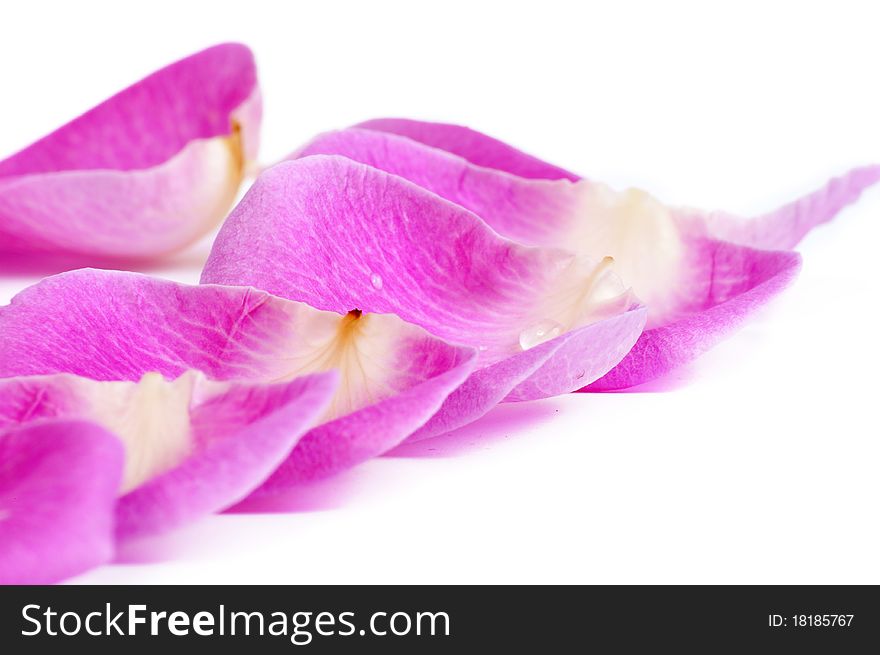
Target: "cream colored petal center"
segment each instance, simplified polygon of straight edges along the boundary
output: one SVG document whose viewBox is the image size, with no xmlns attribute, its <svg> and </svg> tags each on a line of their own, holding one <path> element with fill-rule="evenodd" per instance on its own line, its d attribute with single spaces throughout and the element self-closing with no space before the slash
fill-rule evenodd
<svg viewBox="0 0 880 655">
<path fill-rule="evenodd" d="M 266 353 L 275 375 L 247 381 L 265 383 L 286 381 L 303 375 L 337 369 L 342 381 L 323 420 L 330 420 L 379 401 L 418 381 L 407 376 L 408 365 L 400 356 L 400 348 L 410 336 L 423 335 L 421 330 L 389 315 L 363 315 L 358 312 L 340 315 L 290 303 L 292 313 L 280 347 Z M 225 390 L 229 383 L 206 380 L 202 373 L 190 371 L 174 380 L 168 380 L 157 373 L 148 373 L 138 382 L 113 381 L 101 382 L 71 376 L 70 381 L 76 396 L 86 403 L 81 416 L 98 423 L 117 435 L 125 446 L 125 460 L 121 493 L 127 492 L 180 464 L 193 451 L 194 439 L 191 428 L 191 411 L 207 399 Z"/>
<path fill-rule="evenodd" d="M 530 310 L 525 322 L 525 326 L 519 334 L 519 346 L 526 350 L 574 329 L 626 312 L 636 301 L 631 291 L 615 271 L 615 261 L 609 256 L 598 261 L 582 256 L 573 256 L 553 278 L 553 283 Z"/>
<path fill-rule="evenodd" d="M 377 402 L 400 391 L 402 384 L 398 369 L 399 349 L 409 335 L 414 335 L 419 329 L 392 315 L 366 314 L 354 310 L 345 315 L 300 306 L 282 364 L 283 374 L 277 379 L 286 380 L 308 374 L 336 369 L 340 375 L 340 385 L 323 419 L 332 420 Z"/>
<path fill-rule="evenodd" d="M 560 245 L 592 257 L 614 257 L 616 270 L 622 279 L 649 308 L 649 323 L 663 320 L 676 312 L 685 252 L 680 230 L 670 210 L 650 195 L 636 188 L 618 192 L 603 184 L 583 181 L 579 186 L 579 201 L 571 219 L 569 231 Z"/>
<path fill-rule="evenodd" d="M 125 461 L 121 492 L 125 493 L 179 464 L 191 450 L 192 442 L 190 431 L 190 408 L 196 384 L 201 380 L 199 374 L 190 372 L 170 382 L 157 373 L 148 373 L 138 382 L 91 382 L 100 386 L 89 395 L 93 400 L 90 418 L 107 428 L 119 437 L 125 448 Z"/>
</svg>

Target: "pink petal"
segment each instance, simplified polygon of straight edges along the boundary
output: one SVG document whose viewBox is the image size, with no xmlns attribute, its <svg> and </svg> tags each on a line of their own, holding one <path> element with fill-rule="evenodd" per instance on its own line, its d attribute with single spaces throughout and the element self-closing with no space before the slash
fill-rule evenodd
<svg viewBox="0 0 880 655">
<path fill-rule="evenodd" d="M 665 325 L 644 331 L 633 348 L 614 369 L 600 379 L 585 387 L 584 391 L 609 391 L 622 389 L 653 380 L 681 365 L 691 361 L 723 339 L 743 324 L 752 313 L 785 288 L 793 281 L 801 267 L 801 256 L 796 252 L 754 250 L 722 242 L 708 241 L 704 247 L 710 252 L 716 268 L 712 271 L 708 294 L 702 298 L 703 308 Z"/>
<path fill-rule="evenodd" d="M 36 421 L 76 419 L 99 425 L 113 434 L 125 449 L 124 473 L 113 492 L 121 497 L 116 508 L 116 535 L 121 538 L 158 533 L 235 504 L 264 481 L 287 458 L 299 439 L 316 421 L 328 405 L 338 384 L 335 372 L 301 377 L 287 383 L 263 385 L 208 381 L 192 371 L 173 382 L 145 378 L 140 382 L 100 382 L 65 374 L 0 379 L 0 431 Z M 164 394 L 162 384 L 171 392 Z"/>
<path fill-rule="evenodd" d="M 524 178 L 545 179 L 566 179 L 574 181 L 580 178 L 576 175 L 525 153 L 501 141 L 466 127 L 450 124 L 434 123 L 395 118 L 369 120 L 354 126 L 360 128 L 403 136 L 426 145 L 453 153 L 477 165 L 511 173 Z"/>
<path fill-rule="evenodd" d="M 578 209 L 577 186 L 564 184 L 562 180 L 589 183 L 576 175 L 520 152 L 497 140 L 465 127 L 400 119 L 374 119 L 345 130 L 321 135 L 293 155 L 340 154 L 399 175 L 473 211 L 502 233 L 527 243 L 554 245 L 553 232 L 564 228 L 563 224 Z M 842 209 L 856 201 L 864 190 L 880 182 L 880 165 L 857 168 L 831 180 L 821 189 L 761 216 L 745 218 L 717 211 L 707 212 L 682 208 L 674 209 L 682 221 L 703 223 L 711 238 L 762 249 L 791 249 L 813 228 L 834 218 Z"/>
<path fill-rule="evenodd" d="M 463 426 L 482 416 L 498 403 L 534 400 L 568 393 L 579 388 L 585 380 L 594 380 L 615 367 L 633 346 L 633 342 L 643 330 L 646 316 L 645 308 L 637 308 L 614 317 L 567 332 L 559 337 L 480 369 L 473 373 L 463 385 L 450 394 L 440 411 L 407 441 L 416 441 L 437 436 Z"/>
<path fill-rule="evenodd" d="M 189 286 L 131 273 L 83 270 L 50 277 L 19 294 L 0 314 L 0 377 L 31 376 L 68 373 L 100 381 L 144 382 L 144 375 L 158 373 L 170 380 L 178 380 L 192 368 L 215 380 L 272 382 L 335 367 L 315 364 L 315 325 L 342 318 L 247 287 Z M 359 336 L 364 347 L 379 344 L 366 355 L 374 388 L 355 394 L 350 380 L 344 380 L 330 410 L 321 416 L 322 427 L 304 438 L 285 465 L 285 480 L 319 477 L 346 468 L 397 445 L 432 416 L 448 394 L 458 387 L 475 366 L 475 350 L 448 344 L 392 316 L 375 315 L 367 318 Z M 166 403 L 177 396 L 168 390 L 162 392 Z"/>
<path fill-rule="evenodd" d="M 121 445 L 113 436 L 94 424 L 72 421 L 50 421 L 0 431 L 0 575 L 0 584 L 48 584 L 69 577 L 110 560 L 113 554 L 113 511 L 121 473 L 123 454 Z"/>
<path fill-rule="evenodd" d="M 566 252 L 523 247 L 495 235 L 477 216 L 404 180 L 343 158 L 315 156 L 281 164 L 264 173 L 230 216 L 219 235 L 203 274 L 202 282 L 248 284 L 327 310 L 341 312 L 356 307 L 366 312 L 393 313 L 446 340 L 479 348 L 483 374 L 471 378 L 440 410 L 451 415 L 432 418 L 439 425 L 463 424 L 479 416 L 513 392 L 511 399 L 523 400 L 574 390 L 603 374 L 629 350 L 643 326 L 644 311 L 634 306 L 625 293 L 610 296 L 606 305 L 596 300 L 588 283 L 596 267 L 579 268 L 582 261 Z M 554 311 L 566 311 L 591 307 L 561 335 L 524 352 L 519 341 Z M 568 305 L 557 297 L 564 291 L 584 296 Z M 551 359 L 564 351 L 565 365 Z M 545 371 L 553 371 L 553 384 L 548 383 Z"/>
<path fill-rule="evenodd" d="M 182 248 L 209 231 L 225 216 L 244 174 L 245 164 L 257 156 L 261 110 L 261 100 L 252 53 L 244 45 L 226 44 L 210 48 L 168 66 L 123 91 L 0 164 L 0 252 L 60 256 L 96 261 L 106 258 L 152 258 Z"/>
<path fill-rule="evenodd" d="M 478 165 L 454 152 L 428 145 L 399 134 L 355 127 L 321 134 L 291 156 L 297 158 L 313 155 L 340 155 L 404 178 L 475 213 L 501 234 L 524 243 L 551 246 L 558 245 L 559 233 L 565 230 L 572 214 L 577 212 L 580 204 L 579 187 L 568 178 L 535 179 L 484 165 Z M 404 125 L 418 126 L 423 124 L 404 121 Z M 362 126 L 372 126 L 376 121 L 370 121 Z"/>
<path fill-rule="evenodd" d="M 333 372 L 298 378 L 291 382 L 275 385 L 226 385 L 225 391 L 208 399 L 193 410 L 191 416 L 193 437 L 197 449 L 180 465 L 121 497 L 116 512 L 118 538 L 126 538 L 163 532 L 210 513 L 219 512 L 237 503 L 258 487 L 289 458 L 301 436 L 315 424 L 336 390 L 337 377 Z"/>
<path fill-rule="evenodd" d="M 829 181 L 825 186 L 811 194 L 761 216 L 750 218 L 739 217 L 722 212 L 709 212 L 702 215 L 711 235 L 715 238 L 757 248 L 772 249 L 790 249 L 795 247 L 813 228 L 834 218 L 842 209 L 858 200 L 862 192 L 880 181 L 880 166 L 868 166 L 852 170 Z"/>
<path fill-rule="evenodd" d="M 464 128 L 396 120 L 381 120 L 317 137 L 293 156 L 328 154 L 342 155 L 402 177 L 478 214 L 498 232 L 525 244 L 569 248 L 592 256 L 613 255 L 617 270 L 649 309 L 648 329 L 618 370 L 589 388 L 618 388 L 635 380 L 646 381 L 677 364 L 688 361 L 742 323 L 756 305 L 769 299 L 789 283 L 799 266 L 793 257 L 777 253 L 757 253 L 747 248 L 718 244 L 719 237 L 741 245 L 778 248 L 792 248 L 812 227 L 828 220 L 880 179 L 880 166 L 856 169 L 809 196 L 756 219 L 744 219 L 719 212 L 667 208 L 642 191 L 630 190 L 620 193 L 598 183 L 552 174 L 517 175 L 516 163 L 484 157 L 478 144 L 498 143 Z M 746 296 L 737 302 L 732 289 Z"/>
<path fill-rule="evenodd" d="M 415 432 L 437 413 L 450 393 L 454 393 L 468 378 L 476 363 L 476 352 L 462 349 L 441 351 L 436 348 L 433 340 L 426 339 L 421 343 L 410 343 L 400 351 L 401 366 L 424 368 L 418 375 L 426 381 L 383 400 L 314 428 L 302 438 L 294 452 L 253 495 L 257 497 L 281 492 L 300 483 L 326 477 L 389 451 Z"/>
</svg>

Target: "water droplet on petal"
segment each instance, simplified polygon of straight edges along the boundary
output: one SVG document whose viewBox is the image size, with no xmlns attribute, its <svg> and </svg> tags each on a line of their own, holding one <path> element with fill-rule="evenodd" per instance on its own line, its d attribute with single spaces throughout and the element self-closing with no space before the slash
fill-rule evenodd
<svg viewBox="0 0 880 655">
<path fill-rule="evenodd" d="M 484 345 L 478 345 L 478 351 L 483 352 L 485 352 L 488 348 L 488 346 Z"/>
<path fill-rule="evenodd" d="M 373 273 L 370 278 L 371 283 L 373 287 L 377 290 L 381 290 L 383 286 L 383 281 L 380 275 Z"/>
<path fill-rule="evenodd" d="M 605 257 L 595 270 L 590 291 L 590 299 L 593 304 L 600 304 L 618 298 L 626 292 L 627 288 L 618 274 L 614 271 L 613 266 L 614 260 L 610 257 Z"/>
<path fill-rule="evenodd" d="M 520 345 L 523 350 L 527 350 L 552 339 L 558 336 L 562 333 L 563 329 L 562 325 L 552 320 L 543 320 L 537 324 L 521 332 L 519 338 Z"/>
<path fill-rule="evenodd" d="M 585 375 L 585 370 L 579 370 L 575 375 L 575 379 L 578 380 L 582 379 Z"/>
</svg>

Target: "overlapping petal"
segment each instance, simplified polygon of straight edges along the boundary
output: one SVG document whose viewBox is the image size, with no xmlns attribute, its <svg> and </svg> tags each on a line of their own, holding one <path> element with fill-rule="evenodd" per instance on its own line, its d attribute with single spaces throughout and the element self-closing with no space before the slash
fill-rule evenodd
<svg viewBox="0 0 880 655">
<path fill-rule="evenodd" d="M 565 248 L 594 257 L 613 256 L 620 276 L 648 306 L 648 328 L 618 369 L 593 385 L 591 389 L 614 389 L 648 381 L 701 353 L 744 321 L 753 310 L 784 288 L 794 277 L 800 265 L 798 255 L 787 252 L 763 252 L 745 246 L 790 248 L 810 229 L 832 216 L 880 178 L 880 166 L 857 169 L 810 196 L 757 219 L 744 219 L 721 213 L 667 207 L 646 193 L 635 189 L 618 192 L 605 185 L 579 178 L 468 128 L 395 119 L 382 119 L 344 130 L 320 135 L 293 156 L 341 155 L 404 178 L 480 215 L 496 231 L 525 244 Z"/>
<path fill-rule="evenodd" d="M 395 446 L 428 420 L 474 367 L 475 352 L 469 348 L 451 345 L 394 316 L 324 312 L 247 287 L 189 286 L 131 273 L 81 270 L 50 277 L 17 295 L 8 307 L 0 308 L 0 377 L 13 378 L 12 383 L 32 383 L 33 376 L 79 375 L 77 398 L 92 398 L 90 406 L 127 442 L 160 449 L 148 454 L 139 479 L 154 486 L 186 484 L 179 474 L 155 477 L 168 471 L 167 458 L 177 465 L 201 438 L 203 421 L 214 421 L 203 434 L 228 435 L 229 461 L 240 460 L 239 480 L 264 480 L 246 476 L 249 444 L 258 444 L 264 461 L 253 464 L 268 476 L 267 464 L 272 458 L 273 490 L 351 466 Z M 190 509 L 160 507 L 160 500 L 174 501 L 172 493 L 139 489 L 135 492 L 156 500 L 157 512 L 181 517 Z M 285 448 L 277 426 L 286 426 L 288 437 L 298 437 L 309 427 L 318 424 L 285 459 L 272 455 Z M 301 376 L 336 370 L 341 380 L 334 392 L 323 377 L 306 384 Z M 140 508 L 138 520 L 121 529 L 127 533 L 151 525 Z M 25 397 L 47 398 L 44 384 Z M 275 416 L 283 411 L 301 416 L 296 421 Z M 24 400 L 19 406 L 43 406 L 35 400 Z M 204 454 L 217 460 L 216 449 Z M 287 440 L 288 452 L 297 441 Z M 59 402 L 53 394 L 49 407 Z M 185 503 L 195 503 L 191 493 Z"/>
<path fill-rule="evenodd" d="M 209 231 L 225 216 L 243 179 L 246 163 L 256 158 L 262 107 L 252 52 L 240 44 L 224 44 L 199 52 L 154 73 L 28 147 L 0 163 L 0 259 L 13 253 L 91 262 L 114 258 L 152 258 L 180 249 Z"/>
<path fill-rule="evenodd" d="M 207 381 L 201 373 L 190 371 L 169 382 L 156 373 L 148 373 L 139 381 L 97 381 L 67 374 L 0 379 L 0 429 L 47 420 L 72 419 L 88 421 L 109 431 L 125 448 L 124 472 L 116 491 L 120 497 L 116 509 L 116 534 L 121 538 L 164 532 L 191 520 L 235 504 L 263 482 L 286 459 L 302 435 L 316 422 L 337 388 L 335 372 L 300 377 L 285 383 L 265 385 Z"/>
<path fill-rule="evenodd" d="M 612 262 L 590 260 L 559 250 L 525 247 L 498 236 L 474 214 L 399 177 L 342 157 L 313 156 L 276 166 L 263 173 L 223 226 L 202 275 L 202 283 L 252 285 L 280 296 L 339 313 L 355 308 L 364 312 L 393 313 L 443 339 L 477 348 L 480 354 L 479 371 L 450 397 L 417 437 L 431 436 L 474 420 L 502 400 L 526 400 L 571 391 L 591 382 L 614 366 L 632 346 L 641 330 L 646 316 L 612 270 Z"/>
<path fill-rule="evenodd" d="M 359 123 L 356 127 L 403 136 L 426 145 L 455 154 L 476 165 L 507 172 L 521 177 L 533 179 L 565 179 L 576 182 L 580 177 L 573 173 L 523 152 L 497 139 L 463 126 L 395 118 L 380 118 Z"/>
<path fill-rule="evenodd" d="M 118 440 L 104 429 L 92 423 L 75 421 L 45 421 L 23 426 L 0 427 L 0 584 L 47 584 L 69 577 L 110 560 L 114 554 L 113 515 L 122 472 L 123 450 Z"/>
</svg>

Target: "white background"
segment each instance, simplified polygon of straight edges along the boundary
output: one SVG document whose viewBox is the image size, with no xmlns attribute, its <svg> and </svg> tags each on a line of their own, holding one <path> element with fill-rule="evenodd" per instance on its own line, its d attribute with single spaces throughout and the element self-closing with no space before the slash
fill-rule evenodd
<svg viewBox="0 0 880 655">
<path fill-rule="evenodd" d="M 339 582 L 880 583 L 878 511 L 878 250 L 880 246 L 880 191 L 876 190 L 802 243 L 805 268 L 797 283 L 737 335 L 660 384 L 626 394 L 576 395 L 498 409 L 491 417 L 459 433 L 374 461 L 287 501 L 295 513 L 212 517 L 167 538 L 125 549 L 122 562 L 79 577 L 80 582 L 335 583 Z M 801 195 L 852 166 L 880 161 L 880 12 L 869 3 L 698 3 L 615 3 L 355 2 L 248 2 L 8 3 L 0 23 L 1 155 L 9 154 L 161 65 L 218 41 L 241 40 L 257 52 L 266 106 L 262 159 L 273 162 L 315 133 L 372 117 L 396 115 L 469 124 L 592 178 L 650 189 L 667 202 L 754 214 Z M 195 283 L 208 242 L 152 272 Z M 0 277 L 1 302 L 36 278 L 4 275 Z"/>
</svg>

